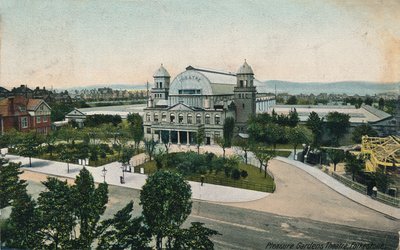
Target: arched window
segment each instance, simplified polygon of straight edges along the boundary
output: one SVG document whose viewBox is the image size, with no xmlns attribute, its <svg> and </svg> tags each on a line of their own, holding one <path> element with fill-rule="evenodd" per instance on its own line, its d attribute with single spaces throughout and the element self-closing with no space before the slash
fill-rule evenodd
<svg viewBox="0 0 400 250">
<path fill-rule="evenodd" d="M 219 115 L 215 115 L 215 124 L 218 125 L 220 124 L 220 116 Z"/>
<path fill-rule="evenodd" d="M 208 114 L 206 114 L 205 119 L 205 124 L 210 124 L 210 115 Z"/>
<path fill-rule="evenodd" d="M 188 124 L 192 124 L 192 114 L 188 114 L 187 117 L 187 122 Z"/>
<path fill-rule="evenodd" d="M 197 114 L 196 117 L 196 124 L 201 124 L 201 114 Z"/>
<path fill-rule="evenodd" d="M 150 113 L 146 113 L 146 121 L 148 121 L 149 122 L 151 118 Z"/>
<path fill-rule="evenodd" d="M 178 116 L 178 121 L 179 123 L 183 123 L 183 115 L 181 112 Z"/>
<path fill-rule="evenodd" d="M 158 122 L 159 120 L 159 118 L 158 120 L 159 116 L 156 112 L 154 115 L 154 122 Z"/>
<path fill-rule="evenodd" d="M 166 122 L 166 113 L 162 113 L 162 119 L 161 117 L 162 121 L 162 122 Z"/>
<path fill-rule="evenodd" d="M 175 122 L 175 114 L 171 113 L 170 116 L 170 122 L 173 123 Z"/>
</svg>

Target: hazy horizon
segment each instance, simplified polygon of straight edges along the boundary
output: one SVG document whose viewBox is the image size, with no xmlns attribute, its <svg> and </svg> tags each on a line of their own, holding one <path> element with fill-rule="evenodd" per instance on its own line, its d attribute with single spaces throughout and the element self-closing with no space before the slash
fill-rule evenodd
<svg viewBox="0 0 400 250">
<path fill-rule="evenodd" d="M 311 0 L 303 1 L 287 0 L 214 1 L 188 2 L 176 0 L 158 1 L 90 1 L 44 0 L 40 1 L 20 0 L 1 0 L 0 9 L 0 86 L 8 88 L 21 85 L 65 88 L 112 83 L 142 84 L 147 81 L 152 82 L 152 76 L 162 62 L 173 78 L 189 65 L 193 65 L 235 72 L 245 59 L 253 68 L 256 78 L 262 81 L 274 80 L 298 82 L 337 82 L 341 81 L 400 82 L 400 2 L 395 0 L 381 1 L 352 0 L 348 1 L 332 0 L 323 1 Z"/>
</svg>

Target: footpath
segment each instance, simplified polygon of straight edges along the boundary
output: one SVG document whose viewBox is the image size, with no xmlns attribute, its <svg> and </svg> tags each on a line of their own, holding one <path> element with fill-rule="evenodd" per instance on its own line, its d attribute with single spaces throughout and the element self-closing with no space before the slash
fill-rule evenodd
<svg viewBox="0 0 400 250">
<path fill-rule="evenodd" d="M 346 186 L 342 183 L 316 168 L 308 165 L 301 162 L 281 157 L 276 157 L 276 160 L 283 162 L 302 170 L 315 178 L 329 187 L 335 191 L 348 198 L 364 206 L 384 214 L 394 218 L 400 220 L 400 209 L 395 207 L 384 204 L 373 199 L 370 196 L 362 194 Z"/>
<path fill-rule="evenodd" d="M 266 197 L 271 194 L 268 193 L 223 186 L 204 183 L 203 186 L 198 182 L 189 181 L 192 191 L 192 198 L 194 199 L 212 202 L 244 202 L 256 200 Z M 122 165 L 118 161 L 98 167 L 85 166 L 93 176 L 95 182 L 99 183 L 104 181 L 111 185 L 119 186 L 129 188 L 137 189 L 141 190 L 142 186 L 146 183 L 147 175 L 129 172 L 122 172 Z M 8 155 L 6 158 L 13 162 L 21 162 L 24 171 L 28 171 L 40 173 L 61 178 L 66 178 L 75 179 L 83 167 L 82 165 L 74 164 L 69 164 L 69 174 L 68 172 L 67 163 L 54 161 L 32 158 L 32 167 L 29 167 L 29 158 L 12 155 Z M 132 162 L 141 162 L 145 156 L 143 153 L 132 157 Z M 125 183 L 123 185 L 120 181 L 120 176 L 124 176 Z M 105 178 L 104 176 L 103 167 L 106 171 Z"/>
</svg>

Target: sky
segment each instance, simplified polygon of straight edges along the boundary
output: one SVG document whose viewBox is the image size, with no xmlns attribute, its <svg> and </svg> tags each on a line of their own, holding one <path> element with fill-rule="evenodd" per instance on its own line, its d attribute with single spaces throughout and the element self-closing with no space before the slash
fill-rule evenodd
<svg viewBox="0 0 400 250">
<path fill-rule="evenodd" d="M 260 80 L 280 80 L 304 82 L 369 81 L 386 83 L 400 81 L 400 0 L 204 0 L 200 1 L 178 0 L 153 1 L 126 0 L 0 0 L 0 86 L 8 88 L 22 84 L 59 88 L 109 83 L 122 83 L 141 84 L 153 81 L 152 76 L 162 62 L 173 78 L 190 65 L 235 72 L 246 59 L 255 72 L 255 77 Z"/>
</svg>

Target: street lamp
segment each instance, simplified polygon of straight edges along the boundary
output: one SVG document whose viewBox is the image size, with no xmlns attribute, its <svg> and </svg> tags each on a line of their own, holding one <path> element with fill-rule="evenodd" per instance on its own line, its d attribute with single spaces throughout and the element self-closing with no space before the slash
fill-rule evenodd
<svg viewBox="0 0 400 250">
<path fill-rule="evenodd" d="M 103 167 L 102 171 L 103 181 L 105 184 L 105 180 L 107 171 L 105 167 Z"/>
<path fill-rule="evenodd" d="M 120 179 L 121 184 L 124 184 L 125 183 L 124 179 L 124 175 L 126 164 L 124 163 L 122 163 L 122 168 L 121 166 L 122 172 L 121 181 Z"/>
</svg>

